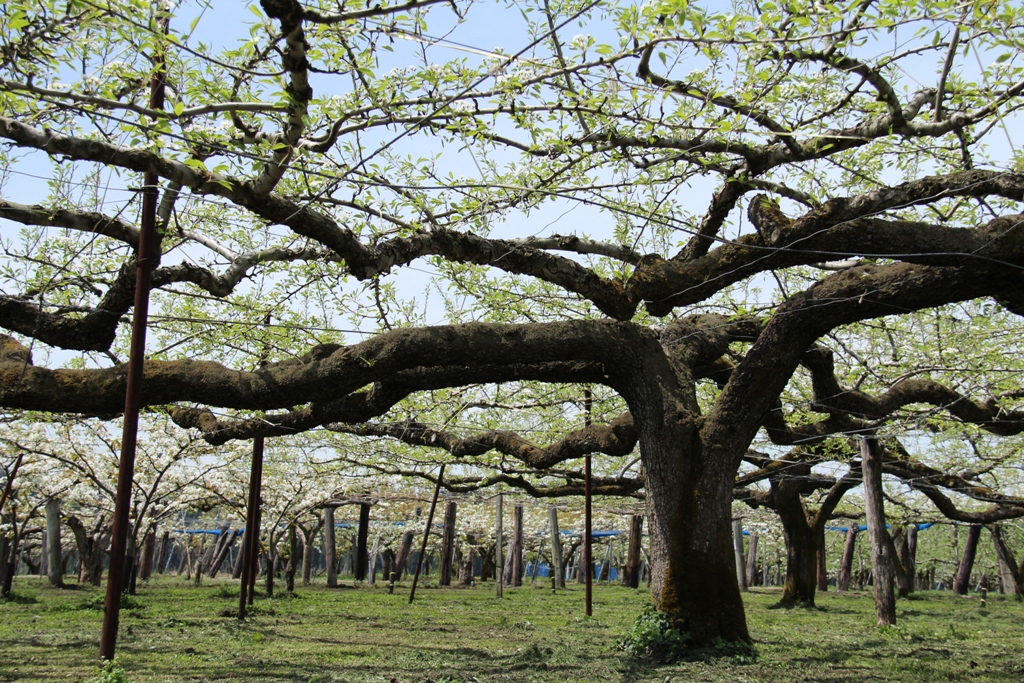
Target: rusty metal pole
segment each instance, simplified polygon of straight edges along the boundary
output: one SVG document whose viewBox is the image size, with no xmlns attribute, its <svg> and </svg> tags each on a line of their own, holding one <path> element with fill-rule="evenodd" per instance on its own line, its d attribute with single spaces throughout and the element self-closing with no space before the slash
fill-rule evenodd
<svg viewBox="0 0 1024 683">
<path fill-rule="evenodd" d="M 583 549 L 583 558 L 585 574 L 585 612 L 586 616 L 592 616 L 592 585 L 593 581 L 592 548 L 591 464 L 591 454 L 586 454 L 585 459 L 585 525 Z M 592 395 L 590 389 L 584 389 L 585 427 L 591 427 Z"/>
<path fill-rule="evenodd" d="M 423 559 L 428 542 L 430 532 L 443 477 L 445 465 L 443 464 L 440 468 L 434 493 L 426 524 L 426 528 L 416 566 L 409 598 L 409 605 L 413 602 Z"/>
<path fill-rule="evenodd" d="M 249 572 L 253 564 L 253 548 L 258 546 L 258 540 L 253 539 L 257 532 L 256 511 L 259 506 L 261 484 L 264 443 L 264 437 L 254 437 L 253 442 L 253 450 L 246 515 L 246 524 L 241 557 L 242 567 L 240 574 L 241 581 L 238 614 L 238 618 L 241 622 L 246 616 L 247 594 L 250 584 Z"/>
<path fill-rule="evenodd" d="M 111 661 L 115 655 L 126 550 L 130 523 L 130 508 L 140 409 L 151 276 L 156 260 L 159 241 L 156 232 L 156 214 L 159 195 L 157 174 L 145 172 L 142 196 L 141 226 L 136 256 L 136 286 L 134 295 L 132 332 L 127 380 L 124 419 L 112 531 L 110 558 L 100 645 L 100 658 Z M 150 108 L 156 110 L 162 109 L 164 101 L 165 65 L 158 56 L 151 81 Z M 168 19 L 164 16 L 163 27 L 166 34 Z"/>
</svg>

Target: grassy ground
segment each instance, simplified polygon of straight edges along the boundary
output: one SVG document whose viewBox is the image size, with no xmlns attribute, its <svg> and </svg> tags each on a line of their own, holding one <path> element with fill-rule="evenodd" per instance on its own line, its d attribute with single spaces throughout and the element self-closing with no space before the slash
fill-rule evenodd
<svg viewBox="0 0 1024 683">
<path fill-rule="evenodd" d="M 123 610 L 118 655 L 131 683 L 185 681 L 326 683 L 348 681 L 446 683 L 477 681 L 658 681 L 824 681 L 833 683 L 863 681 L 994 681 L 1018 683 L 1024 679 L 1024 605 L 994 596 L 983 609 L 978 598 L 956 598 L 947 593 L 926 593 L 900 603 L 896 628 L 878 629 L 868 594 L 819 595 L 819 610 L 769 610 L 777 594 L 757 588 L 747 596 L 747 616 L 759 655 L 753 663 L 737 657 L 659 666 L 627 657 L 616 646 L 648 599 L 644 592 L 603 586 L 595 591 L 595 618 L 582 618 L 583 591 L 575 587 L 553 596 L 550 589 L 524 587 L 494 598 L 492 583 L 475 589 L 420 589 L 413 607 L 407 606 L 408 589 L 400 586 L 392 596 L 382 587 L 301 589 L 297 597 L 258 598 L 256 615 L 243 624 L 220 614 L 237 604 L 237 587 L 226 581 L 208 581 L 198 589 L 170 577 L 140 588 L 137 607 Z M 0 681 L 83 681 L 95 675 L 103 592 L 92 588 L 52 590 L 32 578 L 18 577 L 14 600 L 0 603 Z"/>
</svg>

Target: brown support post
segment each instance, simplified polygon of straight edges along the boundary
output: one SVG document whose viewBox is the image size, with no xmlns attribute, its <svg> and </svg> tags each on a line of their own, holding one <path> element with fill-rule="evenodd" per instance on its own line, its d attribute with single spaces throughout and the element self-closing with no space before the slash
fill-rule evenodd
<svg viewBox="0 0 1024 683">
<path fill-rule="evenodd" d="M 437 501 L 442 484 L 443 476 L 445 465 L 442 464 L 439 471 L 434 494 L 428 516 L 421 549 L 417 560 L 409 598 L 409 605 L 413 602 L 420 572 L 428 541 Z"/>
<path fill-rule="evenodd" d="M 249 576 L 254 555 L 253 548 L 258 547 L 257 516 L 261 487 L 264 441 L 264 437 L 254 437 L 253 442 L 253 451 L 247 504 L 246 525 L 243 538 L 243 547 L 241 551 L 239 560 L 241 564 L 240 578 L 241 582 L 238 615 L 240 621 L 245 619 L 248 600 L 248 593 L 250 586 Z"/>
<path fill-rule="evenodd" d="M 361 503 L 360 507 L 355 565 L 353 573 L 355 580 L 360 581 L 366 580 L 369 560 L 368 551 L 368 540 L 370 507 L 370 503 Z"/>
<path fill-rule="evenodd" d="M 735 572 L 737 579 L 737 583 L 741 591 L 747 591 L 746 578 L 746 561 L 744 555 L 744 549 L 742 531 L 742 519 L 734 519 L 732 523 L 733 527 L 734 558 L 735 568 Z"/>
<path fill-rule="evenodd" d="M 141 398 L 151 276 L 157 257 L 159 239 L 156 233 L 156 218 L 159 176 L 152 172 L 146 172 L 143 179 L 141 223 L 136 255 L 136 283 L 133 306 L 132 333 L 126 383 L 126 394 L 110 554 L 100 646 L 100 657 L 104 660 L 113 660 L 115 655 L 127 544 L 130 527 L 130 509 Z M 150 86 L 150 109 L 162 110 L 164 101 L 165 66 L 162 57 L 157 54 Z M 162 18 L 163 29 L 166 34 L 170 16 L 166 12 Z"/>
<path fill-rule="evenodd" d="M 170 531 L 165 530 L 162 534 L 157 553 L 156 564 L 157 573 L 163 574 L 166 570 L 166 565 L 168 558 L 168 551 Z"/>
<path fill-rule="evenodd" d="M 591 479 L 592 471 L 591 454 L 586 454 L 585 459 L 585 526 L 583 544 L 583 562 L 585 574 L 585 612 L 586 616 L 592 616 L 592 591 L 593 575 L 592 552 L 592 488 Z M 591 426 L 592 394 L 590 388 L 584 390 L 585 427 Z"/>
<path fill-rule="evenodd" d="M 146 535 L 144 539 L 143 545 L 141 565 L 139 575 L 142 580 L 148 582 L 152 574 L 154 566 L 156 549 L 156 530 L 154 526 Z"/>
<path fill-rule="evenodd" d="M 564 589 L 565 585 L 564 577 L 565 571 L 563 562 L 562 547 L 556 506 L 549 506 L 549 532 L 551 548 L 551 570 L 554 581 L 553 587 Z"/>
</svg>

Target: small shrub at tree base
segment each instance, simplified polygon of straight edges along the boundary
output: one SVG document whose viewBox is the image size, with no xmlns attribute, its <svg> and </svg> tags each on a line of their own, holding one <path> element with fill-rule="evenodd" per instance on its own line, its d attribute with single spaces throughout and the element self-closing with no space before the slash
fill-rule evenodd
<svg viewBox="0 0 1024 683">
<path fill-rule="evenodd" d="M 665 615 L 649 604 L 634 622 L 630 630 L 620 643 L 620 648 L 636 658 L 648 657 L 660 662 L 672 662 L 681 659 L 687 652 L 688 634 L 671 627 Z"/>
</svg>

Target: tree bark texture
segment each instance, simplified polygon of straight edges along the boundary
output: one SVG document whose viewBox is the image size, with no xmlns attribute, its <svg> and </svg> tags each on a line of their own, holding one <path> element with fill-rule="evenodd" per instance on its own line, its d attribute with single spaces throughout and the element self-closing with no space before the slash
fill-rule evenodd
<svg viewBox="0 0 1024 683">
<path fill-rule="evenodd" d="M 884 453 L 875 436 L 862 437 L 861 445 L 865 508 L 871 552 L 871 564 L 876 611 L 879 625 L 894 625 L 896 622 L 894 582 L 894 567 L 897 561 L 892 552 L 892 544 L 886 529 L 882 483 L 882 466 Z"/>
<path fill-rule="evenodd" d="M 60 501 L 55 498 L 48 498 L 45 504 L 46 534 L 47 546 L 45 550 L 48 557 L 48 580 L 51 587 L 61 588 L 64 584 L 63 579 L 63 564 L 61 554 L 61 522 Z"/>
<path fill-rule="evenodd" d="M 1024 594 L 1024 585 L 1022 585 L 1021 575 L 1012 551 L 1006 542 L 1001 525 L 993 524 L 988 527 L 992 537 L 1004 593 L 1016 595 L 1019 600 Z"/>
<path fill-rule="evenodd" d="M 139 578 L 146 582 L 148 582 L 153 572 L 157 545 L 156 538 L 156 530 L 154 526 L 144 537 L 141 558 L 141 563 L 139 573 Z"/>
<path fill-rule="evenodd" d="M 337 586 L 337 570 L 336 533 L 334 517 L 335 508 L 331 506 L 324 507 L 324 549 L 326 568 L 326 576 L 327 586 L 332 588 Z"/>
<path fill-rule="evenodd" d="M 640 577 L 642 532 L 643 528 L 643 515 L 632 515 L 630 519 L 630 527 L 627 550 L 626 563 L 621 582 L 624 587 L 638 588 Z"/>
<path fill-rule="evenodd" d="M 837 581 L 837 590 L 840 592 L 845 592 L 849 590 L 852 577 L 853 567 L 853 562 L 856 545 L 856 540 L 859 528 L 857 524 L 851 522 L 847 532 L 844 549 Z"/>
<path fill-rule="evenodd" d="M 448 501 L 446 505 L 442 532 L 441 557 L 438 582 L 438 586 L 451 586 L 455 549 L 457 505 L 455 501 Z"/>
<path fill-rule="evenodd" d="M 954 592 L 959 595 L 966 595 L 970 589 L 970 580 L 981 532 L 981 525 L 975 524 L 970 525 L 965 543 L 961 561 L 959 565 L 953 588 Z"/>
<path fill-rule="evenodd" d="M 746 574 L 747 586 L 749 587 L 759 585 L 758 576 L 757 553 L 759 538 L 758 530 L 754 529 L 751 532 L 747 558 Z"/>
<path fill-rule="evenodd" d="M 554 587 L 557 589 L 565 589 L 565 574 L 563 560 L 562 546 L 558 520 L 558 512 L 556 507 L 552 505 L 548 507 L 549 525 L 549 538 L 551 546 L 551 557 L 550 570 L 554 580 Z"/>
<path fill-rule="evenodd" d="M 403 576 L 407 571 L 408 562 L 411 551 L 414 538 L 414 532 L 406 530 L 403 534 L 398 553 L 396 557 L 394 571 L 396 575 L 396 581 L 401 580 Z"/>
<path fill-rule="evenodd" d="M 368 539 L 370 519 L 370 503 L 361 503 L 359 506 L 359 518 L 356 549 L 354 561 L 354 576 L 357 581 L 365 581 L 367 577 L 369 559 L 368 548 Z"/>
</svg>

